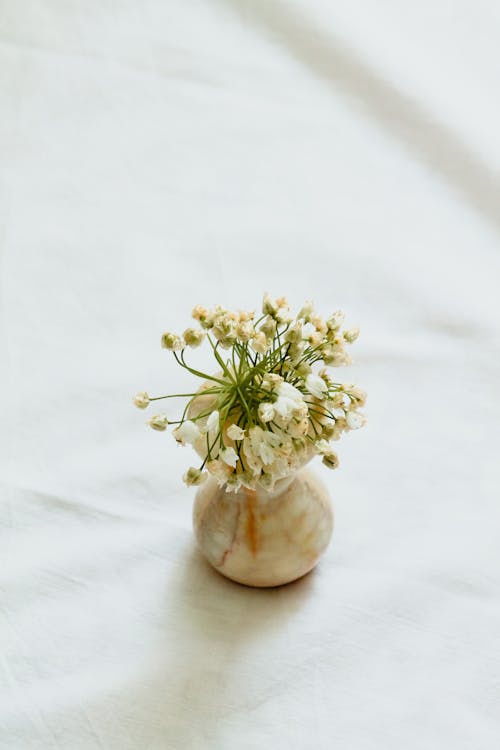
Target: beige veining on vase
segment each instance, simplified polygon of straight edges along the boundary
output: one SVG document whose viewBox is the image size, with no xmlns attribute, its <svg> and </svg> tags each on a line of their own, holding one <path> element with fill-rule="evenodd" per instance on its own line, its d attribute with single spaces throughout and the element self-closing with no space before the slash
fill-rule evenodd
<svg viewBox="0 0 500 750">
<path fill-rule="evenodd" d="M 333 528 L 333 511 L 327 491 L 308 469 L 303 469 L 296 474 L 282 481 L 274 493 L 241 489 L 238 493 L 228 492 L 212 478 L 198 489 L 193 512 L 193 523 L 198 546 L 213 567 L 227 577 L 244 584 L 260 587 L 275 586 L 287 583 L 301 577 L 313 568 L 330 541 Z"/>
</svg>

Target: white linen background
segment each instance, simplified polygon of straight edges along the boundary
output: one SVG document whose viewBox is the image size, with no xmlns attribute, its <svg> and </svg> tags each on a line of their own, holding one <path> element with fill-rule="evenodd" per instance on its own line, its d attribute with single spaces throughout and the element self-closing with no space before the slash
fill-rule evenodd
<svg viewBox="0 0 500 750">
<path fill-rule="evenodd" d="M 499 91 L 500 8 L 493 0 L 405 3 L 388 0 L 296 1 L 0 0 L 2 332 L 2 421 L 0 746 L 9 750 L 44 748 L 140 750 L 292 748 L 487 750 L 497 746 L 500 728 L 499 465 Z M 311 297 L 324 314 L 341 306 L 362 330 L 353 371 L 337 371 L 369 389 L 368 427 L 338 444 L 341 468 L 332 474 L 317 466 L 333 497 L 337 521 L 332 544 L 314 574 L 282 589 L 254 590 L 231 583 L 209 569 L 194 551 L 191 523 L 192 492 L 180 481 L 190 453 L 144 426 L 145 413 L 134 410 L 130 399 L 136 391 L 169 392 L 190 382 L 158 345 L 163 329 L 183 330 L 194 302 L 253 308 L 264 290 L 288 295 L 294 306 Z"/>
</svg>

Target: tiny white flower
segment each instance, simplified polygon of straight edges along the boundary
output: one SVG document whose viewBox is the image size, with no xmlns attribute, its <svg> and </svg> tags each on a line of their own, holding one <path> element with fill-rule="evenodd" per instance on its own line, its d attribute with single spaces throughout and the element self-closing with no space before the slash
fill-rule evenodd
<svg viewBox="0 0 500 750">
<path fill-rule="evenodd" d="M 184 475 L 182 480 L 189 486 L 196 485 L 200 484 L 206 480 L 208 475 L 207 472 L 202 472 L 201 470 L 194 467 L 190 467 Z"/>
<path fill-rule="evenodd" d="M 183 445 L 189 444 L 193 445 L 196 441 L 201 436 L 201 432 L 196 424 L 189 420 L 185 420 L 178 428 L 173 431 L 174 439 Z"/>
<path fill-rule="evenodd" d="M 328 389 L 328 387 L 324 380 L 319 376 L 311 373 L 307 376 L 305 381 L 307 389 L 312 395 L 319 399 L 323 399 Z"/>
<path fill-rule="evenodd" d="M 346 421 L 349 428 L 353 430 L 358 429 L 363 426 L 365 420 L 360 414 L 353 412 L 348 412 L 346 416 Z"/>
<path fill-rule="evenodd" d="M 317 452 L 322 455 L 323 454 L 329 450 L 330 450 L 330 446 L 327 440 L 325 439 L 320 439 L 315 441 L 314 446 Z"/>
<path fill-rule="evenodd" d="M 258 408 L 258 416 L 261 421 L 266 423 L 272 421 L 274 417 L 275 413 L 274 407 L 272 403 L 268 402 L 262 402 Z"/>
<path fill-rule="evenodd" d="M 215 478 L 219 484 L 225 484 L 230 476 L 231 472 L 229 466 L 222 461 L 218 459 L 213 459 L 207 463 L 207 468 L 210 474 L 215 477 Z"/>
<path fill-rule="evenodd" d="M 297 316 L 297 318 L 301 319 L 308 320 L 314 311 L 313 303 L 310 301 L 306 301 Z"/>
<path fill-rule="evenodd" d="M 275 452 L 273 448 L 267 442 L 263 441 L 258 447 L 258 453 L 264 465 L 268 465 L 272 464 L 275 459 Z"/>
<path fill-rule="evenodd" d="M 262 311 L 265 314 L 274 316 L 278 310 L 278 306 L 276 300 L 273 300 L 267 291 L 263 296 Z"/>
<path fill-rule="evenodd" d="M 360 332 L 360 328 L 355 328 L 348 330 L 344 331 L 343 336 L 346 342 L 351 343 L 353 343 L 358 337 Z"/>
<path fill-rule="evenodd" d="M 297 407 L 297 401 L 285 396 L 279 396 L 277 400 L 274 405 L 276 413 L 280 415 L 283 419 L 287 420 L 291 419 Z"/>
<path fill-rule="evenodd" d="M 254 351 L 258 353 L 263 354 L 268 350 L 269 344 L 268 340 L 263 332 L 259 330 L 253 337 L 251 341 L 251 346 Z"/>
<path fill-rule="evenodd" d="M 148 406 L 150 402 L 150 398 L 146 392 L 140 392 L 134 397 L 133 402 L 137 408 L 144 409 Z"/>
<path fill-rule="evenodd" d="M 155 415 L 147 422 L 153 429 L 159 431 L 163 431 L 167 429 L 168 423 L 168 418 L 164 415 Z"/>
<path fill-rule="evenodd" d="M 302 328 L 302 339 L 305 340 L 309 340 L 316 332 L 316 328 L 311 322 L 307 322 Z"/>
<path fill-rule="evenodd" d="M 183 336 L 184 340 L 188 346 L 194 348 L 198 347 L 202 343 L 205 336 L 204 332 L 198 329 L 194 328 L 189 328 L 184 331 Z"/>
<path fill-rule="evenodd" d="M 236 451 L 231 447 L 227 447 L 222 450 L 219 455 L 223 462 L 232 468 L 236 468 L 236 462 L 239 460 Z"/>
<path fill-rule="evenodd" d="M 232 424 L 226 431 L 227 436 L 231 439 L 237 441 L 242 440 L 245 435 L 245 430 L 240 427 L 236 424 Z"/>
<path fill-rule="evenodd" d="M 280 383 L 277 390 L 280 397 L 281 396 L 286 397 L 296 401 L 303 401 L 303 395 L 301 391 L 288 382 L 284 381 L 285 382 Z"/>
<path fill-rule="evenodd" d="M 162 335 L 161 342 L 162 347 L 172 351 L 176 351 L 180 350 L 184 347 L 184 343 L 182 339 L 177 335 L 172 333 L 167 332 Z"/>
<path fill-rule="evenodd" d="M 339 329 L 343 322 L 344 318 L 344 314 L 341 310 L 337 310 L 326 322 L 327 326 L 329 330 L 335 331 Z"/>
<path fill-rule="evenodd" d="M 206 432 L 210 432 L 214 431 L 219 428 L 219 410 L 214 410 L 209 416 L 206 423 Z"/>
</svg>

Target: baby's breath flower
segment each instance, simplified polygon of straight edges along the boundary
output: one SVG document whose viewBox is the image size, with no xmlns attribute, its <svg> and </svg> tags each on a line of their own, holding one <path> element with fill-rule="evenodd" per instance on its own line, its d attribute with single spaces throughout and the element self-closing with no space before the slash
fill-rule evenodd
<svg viewBox="0 0 500 750">
<path fill-rule="evenodd" d="M 155 430 L 160 431 L 165 431 L 168 425 L 168 418 L 164 415 L 154 415 L 148 422 L 149 426 L 150 426 Z"/>
<path fill-rule="evenodd" d="M 190 467 L 184 475 L 183 478 L 184 482 L 189 486 L 195 485 L 199 485 L 206 480 L 208 475 L 207 472 L 202 472 L 201 470 L 194 467 Z"/>
<path fill-rule="evenodd" d="M 136 394 L 133 400 L 134 403 L 137 408 L 144 409 L 149 405 L 150 401 L 149 395 L 145 392 L 140 392 Z"/>
<path fill-rule="evenodd" d="M 240 427 L 236 424 L 233 424 L 228 427 L 226 431 L 226 435 L 232 440 L 239 441 L 243 439 L 245 435 L 245 430 Z"/>
<path fill-rule="evenodd" d="M 356 328 L 351 329 L 347 330 L 344 331 L 343 336 L 346 342 L 350 343 L 354 343 L 357 339 L 359 335 L 360 331 L 360 329 L 356 327 Z"/>
<path fill-rule="evenodd" d="M 334 469 L 338 467 L 339 463 L 337 454 L 333 451 L 329 451 L 324 453 L 322 460 L 322 463 L 330 469 Z"/>
<path fill-rule="evenodd" d="M 186 344 L 190 347 L 195 348 L 201 345 L 205 336 L 204 332 L 198 329 L 193 328 L 189 328 L 184 331 L 183 337 Z"/>
<path fill-rule="evenodd" d="M 181 338 L 177 335 L 172 333 L 167 332 L 162 335 L 161 342 L 162 347 L 168 350 L 172 351 L 176 351 L 180 350 L 184 347 L 184 343 Z"/>
<path fill-rule="evenodd" d="M 189 420 L 185 420 L 178 428 L 173 431 L 173 435 L 177 442 L 183 445 L 189 444 L 193 445 L 201 436 L 201 432 L 196 424 Z"/>
</svg>

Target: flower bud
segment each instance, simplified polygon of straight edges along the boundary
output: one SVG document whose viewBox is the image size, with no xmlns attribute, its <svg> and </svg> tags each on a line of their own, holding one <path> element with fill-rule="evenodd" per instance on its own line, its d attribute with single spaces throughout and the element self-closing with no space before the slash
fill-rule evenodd
<svg viewBox="0 0 500 750">
<path fill-rule="evenodd" d="M 344 314 L 341 310 L 337 310 L 326 322 L 327 328 L 334 331 L 338 330 L 342 324 L 344 318 Z"/>
<path fill-rule="evenodd" d="M 337 468 L 339 464 L 338 458 L 336 453 L 332 451 L 329 451 L 324 453 L 322 461 L 324 465 L 331 469 Z"/>
<path fill-rule="evenodd" d="M 181 350 L 184 345 L 182 339 L 178 335 L 171 333 L 167 332 L 162 335 L 161 342 L 162 347 L 168 350 L 173 351 Z"/>
<path fill-rule="evenodd" d="M 135 395 L 133 402 L 137 408 L 144 409 L 148 406 L 150 402 L 150 398 L 146 392 L 140 392 Z"/>
<path fill-rule="evenodd" d="M 168 423 L 168 418 L 164 415 L 156 415 L 151 418 L 148 422 L 152 429 L 159 431 L 163 431 L 167 429 Z"/>
<path fill-rule="evenodd" d="M 183 480 L 188 486 L 199 485 L 206 480 L 208 475 L 207 472 L 202 472 L 201 470 L 194 467 L 190 467 L 184 475 Z"/>
<path fill-rule="evenodd" d="M 262 307 L 262 312 L 267 315 L 270 315 L 274 317 L 278 310 L 278 306 L 275 300 L 272 299 L 269 293 L 265 293 L 263 300 Z"/>
<path fill-rule="evenodd" d="M 191 347 L 194 348 L 198 347 L 203 341 L 205 334 L 201 330 L 193 328 L 189 328 L 184 331 L 183 337 L 186 344 Z"/>
<path fill-rule="evenodd" d="M 358 337 L 360 332 L 360 328 L 355 328 L 344 331 L 343 336 L 346 342 L 349 343 L 354 343 Z"/>
</svg>

